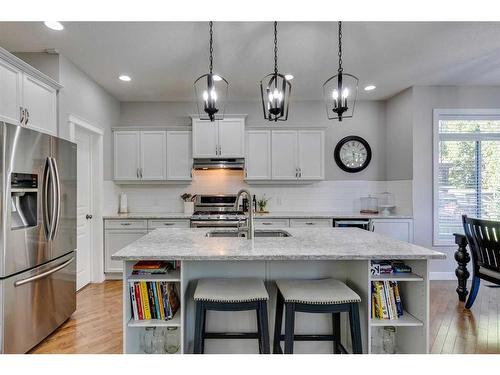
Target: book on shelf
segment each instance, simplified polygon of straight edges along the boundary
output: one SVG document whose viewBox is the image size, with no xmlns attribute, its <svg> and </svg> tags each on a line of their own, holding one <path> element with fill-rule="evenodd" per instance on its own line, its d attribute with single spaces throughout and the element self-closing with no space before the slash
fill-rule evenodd
<svg viewBox="0 0 500 375">
<path fill-rule="evenodd" d="M 403 307 L 398 282 L 396 281 L 372 281 L 372 295 L 371 293 L 372 308 L 371 312 L 372 318 L 381 319 L 397 319 L 403 315 Z"/>
<path fill-rule="evenodd" d="M 148 320 L 153 319 L 164 320 L 168 320 L 172 319 L 179 308 L 180 304 L 175 285 L 175 283 L 160 281 L 130 281 L 129 284 L 131 307 L 132 316 L 134 320 Z"/>
<path fill-rule="evenodd" d="M 373 260 L 371 264 L 370 272 L 372 276 L 387 275 L 394 274 L 407 273 L 411 273 L 412 271 L 411 267 L 405 264 L 404 262 L 400 261 L 380 260 L 382 261 Z"/>
<path fill-rule="evenodd" d="M 172 271 L 179 269 L 180 263 L 176 261 L 139 261 L 133 266 L 132 275 L 162 275 L 167 274 Z"/>
</svg>

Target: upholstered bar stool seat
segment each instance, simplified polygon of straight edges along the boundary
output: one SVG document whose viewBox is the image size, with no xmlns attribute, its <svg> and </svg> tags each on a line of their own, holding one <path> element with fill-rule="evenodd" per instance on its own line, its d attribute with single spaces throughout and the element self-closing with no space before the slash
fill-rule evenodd
<svg viewBox="0 0 500 375">
<path fill-rule="evenodd" d="M 282 353 L 280 341 L 285 341 L 285 353 L 292 354 L 294 341 L 333 341 L 333 353 L 348 353 L 340 341 L 341 337 L 340 326 L 340 313 L 345 312 L 349 314 L 352 347 L 353 353 L 362 354 L 362 347 L 358 304 L 362 301 L 358 294 L 341 281 L 333 279 L 324 279 L 320 280 L 277 280 L 277 297 L 273 353 Z M 309 335 L 305 334 L 299 335 L 294 334 L 295 312 L 314 313 L 328 313 L 332 315 L 333 335 Z M 285 335 L 281 335 L 283 312 L 285 308 Z"/>
<path fill-rule="evenodd" d="M 200 354 L 204 353 L 204 344 L 206 339 L 258 339 L 259 345 L 259 353 L 270 354 L 268 323 L 267 304 L 269 297 L 263 281 L 259 279 L 247 278 L 231 279 L 215 278 L 213 279 L 199 279 L 194 294 L 194 298 L 196 306 L 196 314 L 194 348 L 194 354 Z M 206 322 L 206 310 L 221 311 L 239 311 L 256 310 L 257 318 L 257 332 L 240 332 L 236 333 L 212 332 L 205 332 Z"/>
</svg>

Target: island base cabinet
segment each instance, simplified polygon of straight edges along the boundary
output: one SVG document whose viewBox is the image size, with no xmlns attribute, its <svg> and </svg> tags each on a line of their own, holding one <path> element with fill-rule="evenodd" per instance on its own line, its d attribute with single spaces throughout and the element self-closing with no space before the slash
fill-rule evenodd
<svg viewBox="0 0 500 375">
<path fill-rule="evenodd" d="M 132 229 L 130 230 L 105 230 L 105 260 L 104 269 L 106 274 L 116 274 L 123 272 L 123 262 L 111 259 L 112 255 L 126 246 L 147 234 L 147 229 Z M 107 279 L 111 277 L 107 275 Z"/>
</svg>

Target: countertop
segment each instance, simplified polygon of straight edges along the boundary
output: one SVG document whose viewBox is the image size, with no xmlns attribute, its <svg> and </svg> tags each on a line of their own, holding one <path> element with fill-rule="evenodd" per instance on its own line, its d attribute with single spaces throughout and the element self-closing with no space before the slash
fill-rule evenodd
<svg viewBox="0 0 500 375">
<path fill-rule="evenodd" d="M 281 238 L 256 238 L 249 240 L 242 238 L 210 238 L 205 235 L 212 229 L 202 229 L 160 228 L 148 234 L 122 249 L 111 257 L 115 260 L 152 260 L 156 259 L 169 260 L 196 260 L 201 261 L 224 260 L 347 260 L 394 259 L 445 259 L 445 254 L 415 245 L 395 240 L 386 236 L 356 228 L 284 228 L 280 229 L 290 233 L 293 237 Z"/>
<path fill-rule="evenodd" d="M 350 211 L 327 211 L 323 212 L 319 211 L 311 211 L 307 212 L 295 211 L 282 211 L 284 212 L 256 213 L 254 218 L 267 218 L 271 219 L 276 218 L 287 218 L 310 219 L 314 219 L 325 218 L 329 219 L 334 218 L 361 219 L 361 218 L 370 219 L 380 218 L 381 219 L 412 219 L 412 215 L 396 214 L 387 215 L 375 214 L 363 214 Z M 104 215 L 103 219 L 183 219 L 190 219 L 192 215 L 187 215 L 183 213 L 129 213 L 125 214 Z"/>
</svg>

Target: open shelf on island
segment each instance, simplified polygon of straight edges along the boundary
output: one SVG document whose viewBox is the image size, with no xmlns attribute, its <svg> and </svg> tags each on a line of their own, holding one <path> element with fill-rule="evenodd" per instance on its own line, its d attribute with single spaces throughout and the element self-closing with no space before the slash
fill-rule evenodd
<svg viewBox="0 0 500 375">
<path fill-rule="evenodd" d="M 371 276 L 371 281 L 424 281 L 423 277 L 417 274 L 413 273 L 394 273 L 392 274 L 385 274 L 373 276 Z"/>
<path fill-rule="evenodd" d="M 129 327 L 145 328 L 146 327 L 181 327 L 181 320 L 180 318 L 182 313 L 180 307 L 179 309 L 171 320 L 162 320 L 156 319 L 142 320 L 138 320 L 130 319 L 127 325 Z"/>
<path fill-rule="evenodd" d="M 165 274 L 143 275 L 132 275 L 128 276 L 128 281 L 144 281 L 149 282 L 153 281 L 174 282 L 180 282 L 180 270 L 174 270 Z"/>
<path fill-rule="evenodd" d="M 403 315 L 397 319 L 386 319 L 370 318 L 370 326 L 423 326 L 423 322 L 418 319 L 406 311 L 404 310 Z"/>
</svg>

